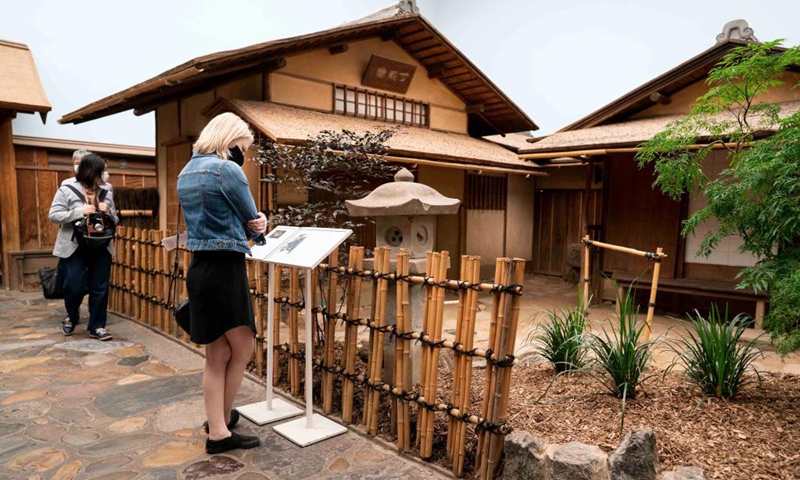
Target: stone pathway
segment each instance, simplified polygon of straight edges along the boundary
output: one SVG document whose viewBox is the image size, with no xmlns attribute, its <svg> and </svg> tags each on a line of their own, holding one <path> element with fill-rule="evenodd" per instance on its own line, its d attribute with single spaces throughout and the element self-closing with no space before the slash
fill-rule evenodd
<svg viewBox="0 0 800 480">
<path fill-rule="evenodd" d="M 104 343 L 89 339 L 83 322 L 72 337 L 66 338 L 59 331 L 64 312 L 61 302 L 44 300 L 38 293 L 0 292 L 0 479 L 194 480 L 203 478 L 249 480 L 270 479 L 292 480 L 332 478 L 341 479 L 445 479 L 440 473 L 354 432 L 301 449 L 275 433 L 269 426 L 259 427 L 242 418 L 236 431 L 259 436 L 263 444 L 255 449 L 210 456 L 204 452 L 204 436 L 200 427 L 205 418 L 201 388 L 203 357 L 135 323 L 111 316 L 108 325 L 115 341 Z M 263 400 L 264 387 L 245 378 L 237 405 Z"/>
</svg>

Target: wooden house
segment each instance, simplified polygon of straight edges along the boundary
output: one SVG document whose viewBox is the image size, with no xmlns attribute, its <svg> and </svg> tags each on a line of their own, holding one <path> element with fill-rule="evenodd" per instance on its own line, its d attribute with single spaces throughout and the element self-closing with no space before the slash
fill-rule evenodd
<svg viewBox="0 0 800 480">
<path fill-rule="evenodd" d="M 709 71 L 733 48 L 756 39 L 735 34 L 749 30 L 741 21 L 729 24 L 714 46 L 594 112 L 544 138 L 526 140 L 527 145 L 516 149 L 521 158 L 535 161 L 550 173 L 549 177 L 536 179 L 533 272 L 552 275 L 563 275 L 571 268 L 568 264 L 569 246 L 578 242 L 586 231 L 595 239 L 647 251 L 662 247 L 668 256 L 662 263 L 658 306 L 681 315 L 693 308 L 707 309 L 712 301 L 720 305 L 729 302 L 733 312 L 746 311 L 760 320 L 763 316 L 767 298 L 734 288 L 737 274 L 745 267 L 753 265 L 757 258 L 737 251 L 742 241 L 737 237 L 729 237 L 707 258 L 695 255 L 706 230 L 715 228 L 713 222 L 702 226 L 695 235 L 684 238 L 681 234 L 682 222 L 706 203 L 703 195 L 686 195 L 678 202 L 653 189 L 654 174 L 652 166 L 640 169 L 634 157 L 641 144 L 665 128 L 667 124 L 688 114 L 697 99 L 709 89 L 706 80 Z M 613 252 L 596 254 L 600 269 L 595 274 L 595 280 L 602 276 L 627 284 L 648 269 L 648 260 Z M 780 103 L 783 115 L 789 115 L 800 109 L 800 99 L 793 87 L 800 79 L 799 71 L 787 71 L 784 86 L 768 92 L 762 100 Z M 728 166 L 727 152 L 721 149 L 713 152 L 704 163 L 706 174 L 712 177 Z M 614 299 L 613 291 L 607 288 L 605 292 L 595 291 L 596 298 Z M 648 290 L 649 272 L 640 283 L 640 290 Z"/>
<path fill-rule="evenodd" d="M 480 254 L 489 267 L 497 256 L 508 255 L 531 259 L 533 251 L 533 178 L 545 174 L 532 162 L 520 160 L 515 153 L 481 137 L 537 129 L 533 121 L 517 106 L 407 1 L 333 29 L 196 58 L 132 87 L 65 115 L 60 123 L 80 123 L 131 109 L 136 115 L 155 111 L 159 190 L 163 193 L 161 227 L 166 229 L 177 215 L 176 177 L 191 156 L 192 142 L 212 116 L 228 110 L 242 116 L 258 134 L 284 144 L 297 145 L 323 130 L 374 130 L 404 125 L 403 131 L 388 142 L 390 162 L 416 166 L 417 180 L 463 202 L 459 215 L 439 218 L 437 249 L 449 249 L 456 270 L 460 253 Z M 260 209 L 268 209 L 266 187 L 257 180 L 265 174 L 251 161 L 244 167 Z M 307 202 L 306 194 L 278 188 L 278 205 Z"/>
<path fill-rule="evenodd" d="M 9 289 L 10 258 L 11 253 L 21 250 L 21 241 L 20 228 L 22 223 L 35 223 L 39 221 L 36 217 L 29 219 L 22 216 L 20 210 L 19 192 L 26 189 L 18 189 L 16 152 L 13 142 L 13 131 L 12 122 L 18 113 L 30 114 L 40 113 L 43 123 L 51 107 L 40 81 L 33 57 L 27 46 L 23 44 L 0 40 L 0 63 L 3 67 L 0 71 L 0 265 L 2 265 L 2 284 Z M 26 192 L 26 196 L 36 196 L 35 190 Z M 52 196 L 46 201 L 49 206 Z"/>
</svg>

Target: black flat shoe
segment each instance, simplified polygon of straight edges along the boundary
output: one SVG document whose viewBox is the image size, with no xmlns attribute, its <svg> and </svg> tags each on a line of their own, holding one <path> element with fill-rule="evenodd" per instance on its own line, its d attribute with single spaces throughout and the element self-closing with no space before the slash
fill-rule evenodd
<svg viewBox="0 0 800 480">
<path fill-rule="evenodd" d="M 239 422 L 240 415 L 236 409 L 231 409 L 230 419 L 227 425 L 228 430 L 230 430 Z M 207 435 L 209 432 L 209 428 L 208 421 L 203 422 L 203 430 Z"/>
<path fill-rule="evenodd" d="M 206 439 L 206 452 L 209 454 L 217 454 L 236 449 L 248 449 L 255 448 L 261 444 L 259 437 L 242 435 L 232 432 L 231 436 L 220 440 L 216 440 Z"/>
</svg>

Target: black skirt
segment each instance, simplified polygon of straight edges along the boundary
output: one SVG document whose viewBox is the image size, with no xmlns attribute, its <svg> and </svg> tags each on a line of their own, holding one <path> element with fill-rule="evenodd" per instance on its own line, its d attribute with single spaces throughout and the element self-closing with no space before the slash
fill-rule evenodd
<svg viewBox="0 0 800 480">
<path fill-rule="evenodd" d="M 249 326 L 255 334 L 255 325 L 244 254 L 231 251 L 196 251 L 187 275 L 187 289 L 190 302 L 191 322 L 190 334 L 192 342 L 199 344 L 211 344 L 229 330 L 241 326 Z"/>
</svg>

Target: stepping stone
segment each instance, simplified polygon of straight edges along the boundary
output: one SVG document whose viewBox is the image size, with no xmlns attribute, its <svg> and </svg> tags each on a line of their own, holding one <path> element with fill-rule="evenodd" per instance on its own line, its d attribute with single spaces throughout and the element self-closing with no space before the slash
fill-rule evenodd
<svg viewBox="0 0 800 480">
<path fill-rule="evenodd" d="M 243 468 L 246 465 L 228 456 L 216 455 L 211 457 L 207 460 L 195 463 L 185 468 L 182 472 L 185 480 L 197 480 L 214 476 L 223 475 L 233 473 Z"/>
<path fill-rule="evenodd" d="M 116 365 L 122 366 L 126 366 L 131 367 L 136 366 L 149 360 L 149 355 L 145 355 L 143 356 L 136 356 L 126 357 L 118 361 Z"/>
<path fill-rule="evenodd" d="M 136 480 L 177 480 L 177 474 L 175 470 L 162 469 L 158 469 L 149 472 L 145 475 Z"/>
<path fill-rule="evenodd" d="M 51 469 L 67 460 L 67 453 L 63 450 L 50 447 L 25 452 L 13 458 L 7 465 L 14 470 L 44 472 Z"/>
<path fill-rule="evenodd" d="M 94 405 L 104 415 L 115 418 L 123 418 L 133 416 L 154 408 L 168 405 L 172 403 L 202 397 L 201 374 L 168 377 L 116 387 L 99 395 L 95 400 Z"/>
<path fill-rule="evenodd" d="M 132 462 L 132 458 L 124 455 L 115 455 L 108 458 L 104 458 L 91 463 L 85 469 L 85 474 L 94 474 L 106 471 L 118 471 L 122 467 Z"/>
<path fill-rule="evenodd" d="M 33 340 L 31 341 L 20 342 L 6 343 L 0 343 L 0 351 L 6 351 L 36 347 L 49 346 L 54 344 L 55 342 L 51 340 Z"/>
<path fill-rule="evenodd" d="M 50 404 L 44 401 L 36 400 L 32 401 L 15 403 L 1 409 L 0 412 L 0 419 L 9 420 L 26 420 L 40 417 L 48 413 L 50 409 Z"/>
<path fill-rule="evenodd" d="M 83 429 L 79 429 L 70 431 L 61 437 L 61 442 L 68 445 L 83 446 L 95 442 L 101 438 L 101 435 L 87 428 Z"/>
<path fill-rule="evenodd" d="M 47 442 L 59 437 L 67 431 L 67 428 L 63 426 L 55 424 L 49 424 L 45 425 L 30 425 L 26 430 L 25 435 L 30 438 L 42 441 Z"/>
<path fill-rule="evenodd" d="M 77 340 L 60 343 L 53 345 L 54 348 L 73 351 L 91 353 L 104 353 L 113 352 L 122 348 L 128 348 L 133 346 L 133 343 L 127 342 L 106 341 L 104 342 L 92 339 L 87 339 L 85 340 Z"/>
<path fill-rule="evenodd" d="M 159 446 L 157 452 L 144 459 L 143 464 L 148 467 L 160 467 L 181 465 L 199 456 L 205 454 L 205 446 L 204 442 L 196 442 L 192 443 L 184 442 L 170 442 Z"/>
<path fill-rule="evenodd" d="M 161 442 L 164 438 L 163 436 L 150 434 L 134 434 L 107 439 L 81 448 L 79 454 L 90 456 L 101 456 L 108 457 L 120 453 L 152 446 Z"/>
<path fill-rule="evenodd" d="M 308 451 L 318 445 L 325 443 L 336 443 L 340 440 L 322 442 L 303 449 L 294 445 L 282 437 L 276 435 L 272 435 L 266 438 L 262 438 L 262 446 L 255 450 L 252 457 L 252 463 L 260 469 L 271 472 L 274 476 L 283 480 L 300 480 L 322 472 L 326 462 L 326 456 L 321 455 L 317 452 Z"/>
</svg>

